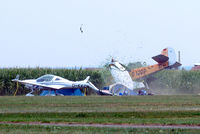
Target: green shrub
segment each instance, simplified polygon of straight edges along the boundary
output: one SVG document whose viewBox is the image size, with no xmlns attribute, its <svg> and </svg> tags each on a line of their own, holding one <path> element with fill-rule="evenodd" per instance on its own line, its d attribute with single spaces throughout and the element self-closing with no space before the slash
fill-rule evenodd
<svg viewBox="0 0 200 134">
<path fill-rule="evenodd" d="M 163 71 L 156 73 L 148 77 L 148 79 L 154 79 L 153 81 L 149 81 L 149 84 L 151 88 L 153 88 L 176 89 L 184 92 L 193 93 L 200 91 L 200 71 L 194 71 L 176 70 L 163 70 Z"/>
</svg>

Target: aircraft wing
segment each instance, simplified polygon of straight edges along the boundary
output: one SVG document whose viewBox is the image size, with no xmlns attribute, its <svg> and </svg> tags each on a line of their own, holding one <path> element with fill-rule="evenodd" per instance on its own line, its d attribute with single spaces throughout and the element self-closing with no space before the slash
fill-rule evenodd
<svg viewBox="0 0 200 134">
<path fill-rule="evenodd" d="M 50 89 L 54 90 L 58 90 L 63 88 L 66 86 L 62 85 L 49 85 L 37 83 L 33 81 L 27 80 L 23 80 L 13 79 L 12 81 L 21 83 L 25 85 L 29 85 L 41 87 Z"/>
<path fill-rule="evenodd" d="M 53 85 L 49 84 L 44 84 L 38 83 L 33 80 L 23 80 L 13 79 L 12 81 L 21 83 L 25 85 L 30 85 L 34 87 L 34 88 L 38 88 L 40 87 L 49 89 L 54 90 L 64 89 L 68 89 L 69 87 L 69 89 L 73 88 L 72 85 L 68 85 L 64 83 L 60 84 Z M 91 82 L 89 82 L 86 84 L 87 83 L 81 85 L 85 85 L 85 87 L 89 87 L 95 91 L 96 92 L 97 92 L 100 90 L 94 86 Z M 82 87 L 78 87 L 76 88 L 80 88 Z M 82 88 L 84 88 L 83 86 Z"/>
</svg>

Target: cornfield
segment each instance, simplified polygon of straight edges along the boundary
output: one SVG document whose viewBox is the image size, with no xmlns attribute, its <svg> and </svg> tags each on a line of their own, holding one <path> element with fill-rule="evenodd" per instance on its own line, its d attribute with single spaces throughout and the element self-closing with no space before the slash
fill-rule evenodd
<svg viewBox="0 0 200 134">
<path fill-rule="evenodd" d="M 96 86 L 100 88 L 103 84 L 103 81 L 101 73 L 99 70 L 94 70 L 76 69 L 60 69 L 42 68 L 7 68 L 3 69 L 0 69 L 0 95 L 13 95 L 16 89 L 16 83 L 11 81 L 19 74 L 21 80 L 26 79 L 35 79 L 43 75 L 48 74 L 52 74 L 57 75 L 70 80 L 75 81 L 83 80 L 88 76 L 90 76 L 90 81 Z M 27 89 L 23 86 L 24 85 L 19 84 L 19 89 L 17 93 L 17 95 L 23 95 L 31 91 Z"/>
<path fill-rule="evenodd" d="M 173 89 L 181 91 L 187 93 L 199 93 L 200 91 L 200 71 L 194 71 L 176 70 L 163 70 L 163 71 L 156 73 L 148 77 L 148 81 L 149 80 L 153 79 L 153 81 L 149 81 L 149 83 L 151 87 L 152 88 L 169 89 Z"/>
<path fill-rule="evenodd" d="M 11 81 L 17 76 L 15 75 L 19 74 L 21 80 L 26 79 L 35 79 L 43 75 L 48 74 L 52 74 L 57 75 L 70 80 L 75 81 L 83 80 L 88 76 L 90 76 L 90 81 L 97 87 L 101 89 L 104 86 L 106 86 L 114 83 L 113 82 L 110 72 L 106 69 L 105 68 L 97 70 L 77 69 L 59 69 L 45 68 L 41 68 L 37 67 L 39 68 L 8 68 L 0 69 L 0 95 L 13 95 L 16 90 L 16 83 Z M 188 93 L 199 93 L 200 91 L 200 71 L 195 71 L 175 70 L 164 70 L 162 71 L 154 74 L 147 77 L 147 80 L 151 89 L 159 88 L 160 89 L 173 89 Z M 23 95 L 29 92 L 30 90 L 25 88 L 23 85 L 19 84 L 19 89 L 17 93 L 17 95 Z"/>
</svg>

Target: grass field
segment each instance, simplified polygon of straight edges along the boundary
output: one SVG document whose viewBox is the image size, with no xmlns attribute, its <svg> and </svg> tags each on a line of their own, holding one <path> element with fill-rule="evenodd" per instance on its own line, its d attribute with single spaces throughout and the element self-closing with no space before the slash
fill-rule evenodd
<svg viewBox="0 0 200 134">
<path fill-rule="evenodd" d="M 148 128 L 146 129 L 128 128 L 105 128 L 87 127 L 67 127 L 49 126 L 39 126 L 21 125 L 23 126 L 15 125 L 0 125 L 0 133 L 3 134 L 28 134 L 26 133 L 33 134 L 73 134 L 95 134 L 93 133 L 100 134 L 129 134 L 127 133 L 136 134 L 168 134 L 172 133 L 177 134 L 184 134 L 182 133 L 189 134 L 196 134 L 200 133 L 200 130 L 198 129 L 152 129 Z"/>
<path fill-rule="evenodd" d="M 59 113 L 66 112 L 131 112 L 136 111 L 134 112 L 167 111 L 200 111 L 200 96 L 196 95 L 187 95 L 183 96 L 179 95 L 180 96 L 131 96 L 127 97 L 111 96 L 112 97 L 107 96 L 103 97 L 104 96 L 88 96 L 80 97 L 76 96 L 72 97 L 68 96 L 40 97 L 41 96 L 29 97 L 22 96 L 10 97 L 0 97 L 0 113 L 30 113 L 53 112 Z"/>
<path fill-rule="evenodd" d="M 52 123 L 56 122 L 69 123 L 87 123 L 120 124 L 174 124 L 178 125 L 182 124 L 193 125 L 200 125 L 200 96 L 188 95 L 184 96 L 143 96 L 121 97 L 114 96 L 112 97 L 95 96 L 79 97 L 55 96 L 57 97 L 26 97 L 22 96 L 12 97 L 0 97 L 0 122 L 33 122 Z M 102 133 L 111 132 L 115 133 L 117 131 L 124 133 L 135 132 L 140 131 L 144 133 L 146 132 L 151 133 L 160 133 L 160 129 L 139 129 L 107 128 L 103 128 Z M 72 132 L 77 130 L 77 132 L 86 133 L 90 132 L 99 133 L 101 132 L 100 130 L 89 127 L 61 127 L 59 130 L 55 129 L 55 133 L 60 133 L 68 130 Z M 6 133 L 7 129 L 10 127 L 14 128 L 22 134 L 27 128 L 35 130 L 37 132 L 39 130 L 39 126 L 24 126 L 16 127 L 13 125 L 0 125 L 0 133 Z M 195 131 L 196 132 L 200 130 L 177 130 L 172 132 L 182 132 L 187 133 Z M 161 131 L 164 133 L 168 133 L 172 131 L 171 129 L 165 129 Z M 48 132 L 46 127 L 42 126 L 41 130 Z M 52 126 L 47 129 L 52 129 Z"/>
</svg>

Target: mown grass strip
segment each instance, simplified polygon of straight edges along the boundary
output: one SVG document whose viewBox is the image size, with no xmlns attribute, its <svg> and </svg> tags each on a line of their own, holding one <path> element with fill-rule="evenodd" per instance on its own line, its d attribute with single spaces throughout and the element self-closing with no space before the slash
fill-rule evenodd
<svg viewBox="0 0 200 134">
<path fill-rule="evenodd" d="M 92 123 L 115 123 L 142 124 L 192 124 L 199 125 L 200 119 L 200 112 L 198 111 L 188 111 L 184 112 L 180 111 L 176 111 L 171 112 L 165 111 L 159 111 L 157 112 L 96 112 L 87 112 L 81 113 L 83 112 L 62 113 L 6 113 L 0 114 L 0 121 L 4 122 L 8 121 L 9 122 L 47 122 L 45 123 L 54 122 L 65 122 Z"/>
<path fill-rule="evenodd" d="M 101 117 L 112 118 L 170 118 L 189 117 L 200 117 L 200 111 L 170 111 L 172 112 L 166 111 L 156 111 L 154 112 L 79 112 L 61 113 L 1 113 L 0 116 L 0 120 L 3 118 L 13 118 L 18 117 L 22 118 L 41 117 L 41 118 L 48 117 L 55 117 L 64 118 L 62 117 L 71 118 L 93 118 L 91 117 L 97 118 Z"/>
<path fill-rule="evenodd" d="M 23 96 L 9 97 L 0 97 L 0 113 L 23 113 L 38 112 L 36 113 L 45 112 L 60 112 L 58 113 L 67 112 L 122 112 L 155 111 L 200 111 L 200 96 L 196 95 L 188 95 L 182 96 L 177 96 L 125 96 L 121 97 L 117 96 L 86 96 L 82 97 L 74 96 L 66 96 L 44 97 L 39 96 L 35 97 L 27 97 Z"/>
<path fill-rule="evenodd" d="M 68 127 L 52 126 L 48 126 L 30 125 L 13 125 L 1 124 L 0 127 L 0 133 L 11 134 L 19 133 L 22 134 L 31 134 L 35 133 L 40 134 L 52 134 L 50 133 L 57 134 L 63 134 L 61 133 L 69 134 L 73 133 L 82 134 L 95 134 L 93 133 L 100 134 L 120 134 L 124 133 L 126 134 L 130 133 L 145 134 L 161 134 L 159 133 L 166 134 L 172 133 L 177 134 L 184 133 L 188 134 L 195 133 L 200 133 L 200 130 L 198 129 L 159 129 L 141 128 L 105 128 L 87 127 Z"/>
</svg>

